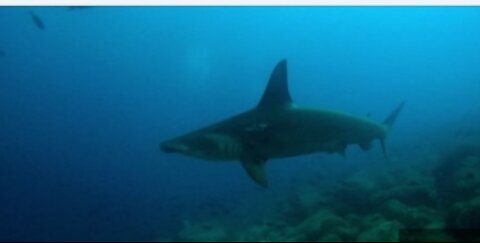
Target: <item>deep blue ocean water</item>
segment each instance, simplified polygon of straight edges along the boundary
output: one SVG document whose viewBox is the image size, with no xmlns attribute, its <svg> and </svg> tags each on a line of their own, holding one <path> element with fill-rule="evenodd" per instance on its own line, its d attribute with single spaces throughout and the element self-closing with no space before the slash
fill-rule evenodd
<svg viewBox="0 0 480 243">
<path fill-rule="evenodd" d="M 0 7 L 0 240 L 37 241 L 79 240 L 150 241 L 174 235 L 189 218 L 202 218 L 211 213 L 205 208 L 221 205 L 231 211 L 240 206 L 252 208 L 251 217 L 274 199 L 285 194 L 296 180 L 314 171 L 342 171 L 362 167 L 365 160 L 384 162 L 378 145 L 367 153 L 353 147 L 347 151 L 347 158 L 322 154 L 270 161 L 268 167 L 271 189 L 263 190 L 250 181 L 238 163 L 213 163 L 186 157 L 161 153 L 158 146 L 162 141 L 254 107 L 260 98 L 274 64 L 285 57 L 288 61 L 290 93 L 298 105 L 336 109 L 381 121 L 402 101 L 408 102 L 387 143 L 393 157 L 417 158 L 455 142 L 459 132 L 477 129 L 480 116 L 480 8 L 472 7 L 100 7 L 72 10 L 62 7 Z M 30 10 L 44 22 L 44 30 L 38 28 L 32 20 Z"/>
</svg>

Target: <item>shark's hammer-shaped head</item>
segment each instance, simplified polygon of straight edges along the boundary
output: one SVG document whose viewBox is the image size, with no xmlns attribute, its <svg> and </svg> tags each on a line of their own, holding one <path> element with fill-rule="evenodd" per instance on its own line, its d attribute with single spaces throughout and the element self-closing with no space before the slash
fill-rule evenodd
<svg viewBox="0 0 480 243">
<path fill-rule="evenodd" d="M 215 141 L 206 136 L 199 134 L 188 134 L 183 136 L 166 141 L 161 144 L 160 147 L 163 152 L 170 153 L 178 153 L 189 156 L 194 157 L 205 159 L 213 159 L 211 158 L 215 153 L 217 145 Z"/>
<path fill-rule="evenodd" d="M 181 141 L 175 140 L 171 140 L 169 141 L 163 142 L 160 146 L 160 148 L 163 152 L 168 153 L 184 153 L 188 152 L 191 148 L 190 146 L 185 143 Z"/>
<path fill-rule="evenodd" d="M 226 160 L 237 159 L 241 151 L 239 143 L 234 139 L 229 136 L 215 133 L 205 132 L 193 132 L 164 142 L 160 145 L 160 149 L 164 152 L 169 153 L 178 153 L 189 156 L 209 160 Z"/>
</svg>

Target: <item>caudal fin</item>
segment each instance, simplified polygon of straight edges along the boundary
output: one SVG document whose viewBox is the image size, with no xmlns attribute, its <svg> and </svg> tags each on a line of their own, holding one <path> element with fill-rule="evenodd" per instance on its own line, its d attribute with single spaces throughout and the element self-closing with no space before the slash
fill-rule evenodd
<svg viewBox="0 0 480 243">
<path fill-rule="evenodd" d="M 398 116 L 401 112 L 402 111 L 405 104 L 405 102 L 402 102 L 395 110 L 391 112 L 391 114 L 387 117 L 383 123 L 387 130 L 387 135 L 391 130 Z M 382 149 L 386 160 L 388 161 L 389 159 L 385 144 L 385 138 L 381 138 L 380 140 Z"/>
<path fill-rule="evenodd" d="M 401 112 L 405 104 L 405 102 L 402 102 L 385 120 L 383 123 L 389 131 L 391 130 L 398 116 Z"/>
</svg>

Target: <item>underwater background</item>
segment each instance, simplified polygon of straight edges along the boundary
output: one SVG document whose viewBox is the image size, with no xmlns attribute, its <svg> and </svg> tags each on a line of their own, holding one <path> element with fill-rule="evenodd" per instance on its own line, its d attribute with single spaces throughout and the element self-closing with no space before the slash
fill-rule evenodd
<svg viewBox="0 0 480 243">
<path fill-rule="evenodd" d="M 478 229 L 480 223 L 480 8 L 474 7 L 104 7 L 82 8 L 52 7 L 0 7 L 0 241 L 275 241 L 344 241 L 401 240 L 400 229 Z M 259 101 L 274 65 L 283 58 L 288 59 L 289 85 L 293 100 L 297 105 L 340 110 L 380 122 L 400 103 L 406 100 L 406 105 L 387 141 L 390 159 L 386 162 L 378 143 L 371 151 L 362 151 L 356 146 L 349 147 L 345 156 L 320 154 L 268 161 L 269 190 L 261 189 L 251 181 L 237 162 L 217 163 L 160 152 L 159 145 L 162 141 L 250 109 Z M 459 234 L 438 232 L 435 237 L 458 240 Z"/>
</svg>

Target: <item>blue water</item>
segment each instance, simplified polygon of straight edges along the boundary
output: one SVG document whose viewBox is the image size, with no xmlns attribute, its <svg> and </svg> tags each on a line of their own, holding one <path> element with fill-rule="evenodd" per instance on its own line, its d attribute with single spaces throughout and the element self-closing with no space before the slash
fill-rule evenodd
<svg viewBox="0 0 480 243">
<path fill-rule="evenodd" d="M 274 65 L 283 58 L 288 58 L 290 90 L 294 101 L 299 105 L 336 109 L 382 121 L 402 100 L 408 103 L 388 141 L 392 156 L 411 158 L 419 157 L 436 147 L 452 142 L 451 137 L 461 128 L 475 127 L 479 118 L 480 104 L 480 9 L 473 7 L 426 8 L 414 7 L 348 7 L 215 7 L 100 7 L 68 11 L 62 7 L 0 7 L 0 174 L 0 240 L 28 241 L 73 240 L 150 241 L 172 236 L 191 218 L 201 218 L 211 213 L 204 208 L 220 205 L 233 211 L 237 205 L 267 207 L 269 201 L 284 194 L 297 179 L 316 170 L 340 170 L 362 167 L 361 158 L 367 158 L 384 163 L 379 145 L 367 153 L 350 148 L 345 159 L 332 155 L 313 155 L 270 162 L 268 170 L 271 188 L 266 191 L 259 188 L 247 177 L 238 163 L 212 163 L 192 158 L 160 153 L 159 142 L 249 109 L 258 103 Z M 31 21 L 30 9 L 43 20 L 46 30 L 41 30 Z"/>
</svg>

